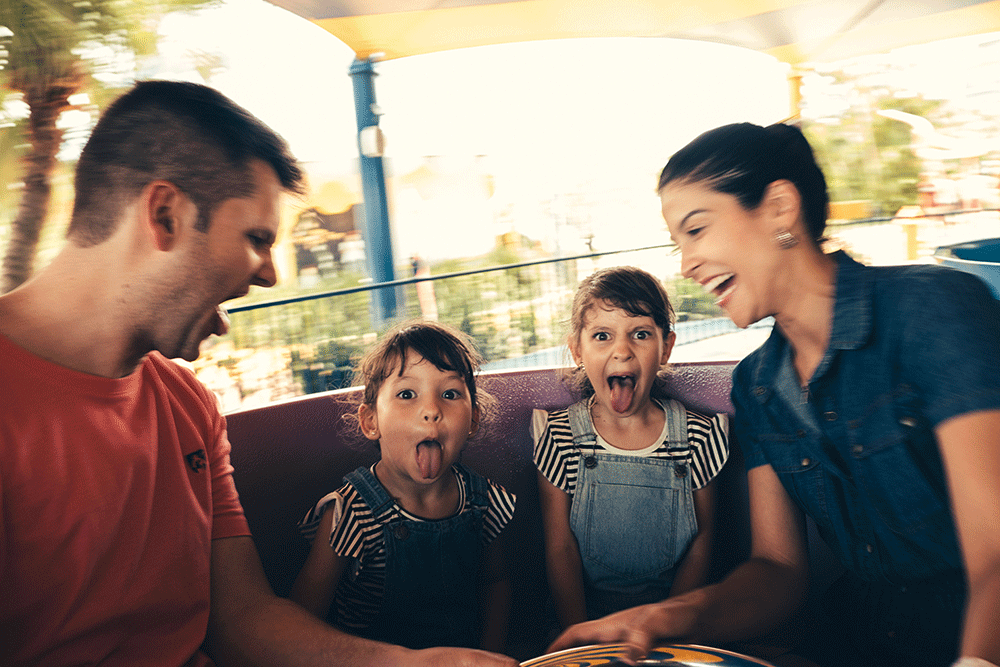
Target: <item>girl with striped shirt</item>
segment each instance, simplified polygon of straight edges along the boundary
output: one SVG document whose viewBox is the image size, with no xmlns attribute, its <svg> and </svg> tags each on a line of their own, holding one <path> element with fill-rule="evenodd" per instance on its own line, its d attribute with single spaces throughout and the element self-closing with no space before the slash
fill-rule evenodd
<svg viewBox="0 0 1000 667">
<path fill-rule="evenodd" d="M 407 647 L 458 646 L 500 651 L 505 643 L 509 600 L 508 559 L 501 532 L 513 516 L 515 496 L 458 461 L 469 438 L 477 431 L 489 396 L 476 389 L 475 376 L 480 360 L 470 340 L 459 331 L 436 322 L 420 321 L 401 325 L 387 334 L 361 361 L 358 371 L 364 390 L 357 421 L 364 436 L 378 445 L 382 458 L 374 465 L 361 467 L 346 476 L 344 486 L 320 500 L 299 525 L 306 537 L 315 537 L 310 553 L 290 596 L 316 615 L 354 634 Z"/>
<path fill-rule="evenodd" d="M 671 330 L 673 311 L 662 284 L 649 273 L 630 266 L 601 270 L 583 281 L 574 299 L 568 345 L 577 366 L 572 375 L 584 399 L 564 410 L 534 412 L 532 426 L 546 546 L 547 573 L 560 625 L 565 627 L 630 607 L 660 600 L 706 583 L 714 518 L 713 480 L 728 458 L 728 422 L 725 414 L 708 417 L 693 412 L 664 394 L 662 375 L 676 336 Z"/>
</svg>

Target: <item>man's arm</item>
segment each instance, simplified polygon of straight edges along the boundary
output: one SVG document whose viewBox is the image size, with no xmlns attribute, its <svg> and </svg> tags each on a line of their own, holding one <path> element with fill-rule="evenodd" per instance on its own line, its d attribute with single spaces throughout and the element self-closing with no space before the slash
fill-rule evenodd
<svg viewBox="0 0 1000 667">
<path fill-rule="evenodd" d="M 981 658 L 1000 665 L 1000 409 L 969 413 L 951 418 L 941 423 L 936 430 L 949 484 L 953 513 L 962 549 L 968 580 L 968 596 L 961 647 L 961 655 Z"/>
<path fill-rule="evenodd" d="M 213 540 L 211 571 L 211 611 L 204 649 L 220 667 L 230 665 L 283 667 L 331 666 L 360 667 L 394 665 L 409 667 L 517 667 L 516 660 L 480 651 L 446 648 L 417 651 L 371 641 L 346 634 L 327 625 L 293 602 L 274 595 L 265 577 L 256 549 L 250 537 L 234 537 Z"/>
<path fill-rule="evenodd" d="M 697 589 L 662 602 L 630 609 L 567 629 L 549 648 L 550 652 L 577 645 L 593 643 L 625 643 L 629 645 L 629 656 L 633 661 L 644 655 L 659 641 L 669 639 L 713 643 L 748 639 L 773 629 L 791 615 L 803 602 L 808 589 L 808 560 L 804 515 L 787 494 L 771 466 L 765 465 L 754 468 L 748 473 L 752 538 L 751 558 L 718 584 Z"/>
</svg>

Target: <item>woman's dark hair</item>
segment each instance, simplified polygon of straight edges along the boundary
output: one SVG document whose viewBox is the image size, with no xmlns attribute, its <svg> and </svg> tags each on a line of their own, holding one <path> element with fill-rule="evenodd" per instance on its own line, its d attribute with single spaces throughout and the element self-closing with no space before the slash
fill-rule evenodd
<svg viewBox="0 0 1000 667">
<path fill-rule="evenodd" d="M 494 399 L 484 391 L 477 390 L 476 379 L 482 360 L 471 338 L 458 329 L 442 323 L 426 320 L 411 320 L 397 325 L 384 334 L 382 338 L 367 351 L 356 366 L 353 385 L 364 385 L 361 403 L 374 409 L 382 385 L 393 372 L 402 375 L 405 369 L 408 354 L 418 355 L 442 371 L 455 372 L 461 376 L 469 392 L 473 410 L 479 410 L 479 423 L 483 423 L 493 409 Z"/>
<path fill-rule="evenodd" d="M 666 291 L 661 282 L 650 273 L 633 266 L 621 266 L 599 270 L 581 281 L 573 300 L 570 323 L 570 339 L 578 345 L 589 311 L 606 303 L 635 317 L 646 316 L 652 318 L 665 337 L 671 332 L 675 316 Z M 570 372 L 569 383 L 585 397 L 593 394 L 594 390 L 583 367 L 579 366 Z M 652 397 L 663 398 L 662 382 L 658 381 L 653 384 Z"/>
<path fill-rule="evenodd" d="M 745 209 L 753 210 L 761 203 L 767 186 L 777 180 L 786 179 L 795 185 L 800 194 L 806 229 L 817 244 L 821 241 L 826 224 L 829 202 L 825 178 L 804 135 L 797 127 L 780 123 L 764 127 L 747 122 L 722 126 L 703 133 L 673 155 L 663 169 L 659 178 L 658 191 L 673 182 L 706 183 L 715 191 L 735 196 Z"/>
</svg>

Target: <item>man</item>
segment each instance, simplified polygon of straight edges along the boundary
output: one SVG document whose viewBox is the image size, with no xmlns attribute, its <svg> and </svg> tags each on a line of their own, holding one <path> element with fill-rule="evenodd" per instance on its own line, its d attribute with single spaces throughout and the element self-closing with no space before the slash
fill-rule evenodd
<svg viewBox="0 0 1000 667">
<path fill-rule="evenodd" d="M 213 89 L 187 83 L 147 80 L 116 101 L 97 124 L 77 165 L 75 205 L 65 248 L 38 276 L 0 299 L 0 625 L 0 652 L 5 664 L 200 665 L 453 665 L 514 666 L 514 660 L 475 651 L 439 649 L 417 652 L 348 636 L 318 621 L 292 602 L 276 597 L 267 584 L 232 481 L 225 422 L 211 394 L 190 373 L 167 359 L 196 359 L 201 340 L 228 329 L 220 303 L 247 293 L 250 285 L 271 286 L 277 281 L 270 251 L 279 226 L 278 204 L 283 191 L 302 192 L 303 175 L 283 140 L 253 116 Z"/>
</svg>

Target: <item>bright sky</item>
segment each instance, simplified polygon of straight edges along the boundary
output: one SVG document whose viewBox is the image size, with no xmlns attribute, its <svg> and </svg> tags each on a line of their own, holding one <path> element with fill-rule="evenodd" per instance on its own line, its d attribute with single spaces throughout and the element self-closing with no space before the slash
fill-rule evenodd
<svg viewBox="0 0 1000 667">
<path fill-rule="evenodd" d="M 439 197 L 428 198 L 427 191 L 398 183 L 391 196 L 397 260 L 418 253 L 431 259 L 477 254 L 491 247 L 497 234 L 514 228 L 563 254 L 583 251 L 579 230 L 567 230 L 565 222 L 585 209 L 596 250 L 645 245 L 666 240 L 654 190 L 656 175 L 671 153 L 701 132 L 727 122 L 749 121 L 767 125 L 789 115 L 785 65 L 764 54 L 708 43 L 662 39 L 582 39 L 489 46 L 388 61 L 377 65 L 376 92 L 386 144 L 386 173 L 401 177 L 424 165 L 438 175 Z M 288 140 L 295 154 L 306 163 L 314 183 L 336 178 L 356 189 L 356 132 L 352 86 L 348 70 L 354 55 L 343 43 L 313 24 L 261 0 L 228 0 L 220 7 L 191 15 L 171 15 L 162 23 L 164 76 L 202 80 L 184 53 L 194 48 L 224 56 L 225 69 L 208 81 L 265 120 Z M 961 95 L 963 67 L 934 46 L 923 48 L 923 63 L 911 85 L 928 89 L 927 96 Z M 811 98 L 835 116 L 842 98 L 817 94 Z M 949 47 L 953 55 L 966 58 L 986 37 Z M 484 173 L 492 177 L 493 195 L 485 198 L 480 187 Z"/>
<path fill-rule="evenodd" d="M 478 253 L 492 246 L 495 235 L 512 227 L 534 238 L 552 238 L 552 217 L 525 203 L 573 194 L 586 187 L 595 199 L 594 187 L 620 201 L 594 222 L 598 249 L 648 244 L 663 229 L 654 190 L 656 174 L 672 152 L 705 129 L 738 119 L 770 124 L 789 115 L 784 65 L 765 55 L 711 44 L 661 39 L 584 39 L 491 46 L 392 60 L 377 65 L 376 97 L 384 112 L 381 125 L 386 137 L 387 171 L 399 175 L 410 173 L 433 155 L 435 170 L 455 175 L 476 169 L 493 175 L 496 193 L 489 203 L 477 202 L 475 193 L 451 190 L 447 201 L 424 201 L 411 192 L 396 192 L 394 219 L 398 256 L 439 257 Z M 193 48 L 224 54 L 227 69 L 209 81 L 282 133 L 316 178 L 353 173 L 357 156 L 353 94 L 348 70 L 354 55 L 344 44 L 313 24 L 260 0 L 229 0 L 221 7 L 190 16 L 176 14 L 163 21 L 161 50 L 173 69 L 157 75 L 201 80 L 195 71 L 185 71 L 185 52 Z M 498 208 L 515 211 L 515 220 L 501 229 L 492 223 Z M 604 229 L 615 238 L 601 242 Z"/>
</svg>

